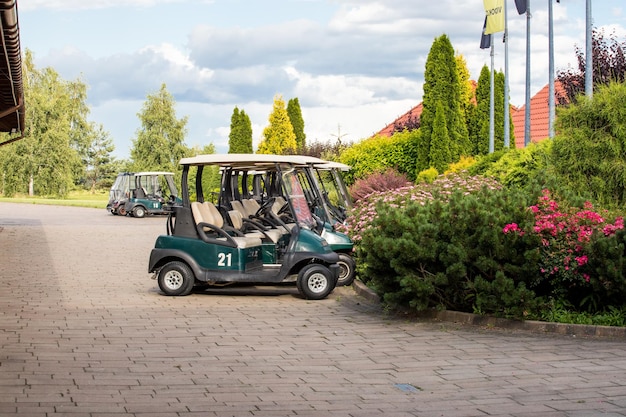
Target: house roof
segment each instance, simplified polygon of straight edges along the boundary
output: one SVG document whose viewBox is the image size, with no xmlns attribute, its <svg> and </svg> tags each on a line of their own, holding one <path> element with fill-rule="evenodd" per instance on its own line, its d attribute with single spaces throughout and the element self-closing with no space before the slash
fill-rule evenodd
<svg viewBox="0 0 626 417">
<path fill-rule="evenodd" d="M 423 109 L 423 104 L 419 103 L 418 105 L 412 108 L 407 112 L 396 119 L 391 123 L 386 126 L 380 131 L 375 135 L 386 136 L 388 137 L 393 135 L 396 130 L 396 126 L 403 126 L 407 124 L 411 120 L 419 120 Z"/>
<path fill-rule="evenodd" d="M 17 0 L 0 0 L 0 126 L 0 132 L 17 133 L 24 133 L 24 115 L 25 111 L 23 82 L 22 75 L 22 63 L 17 6 Z M 21 135 L 0 143 L 1 146 L 21 138 Z"/>
<path fill-rule="evenodd" d="M 549 137 L 549 85 L 545 85 L 542 89 L 533 96 L 530 101 L 530 139 L 533 144 Z M 511 121 L 514 127 L 515 143 L 515 148 L 523 148 L 525 139 L 525 118 L 526 106 L 524 105 L 517 108 L 513 108 L 511 112 Z M 560 83 L 556 80 L 555 85 L 555 103 L 559 95 L 565 96 L 565 92 Z"/>
<path fill-rule="evenodd" d="M 549 137 L 549 104 L 548 100 L 549 92 L 549 85 L 545 85 L 537 94 L 531 98 L 530 105 L 530 129 L 531 142 L 538 142 Z M 511 122 L 514 128 L 515 144 L 516 148 L 524 148 L 525 105 L 519 107 L 511 106 Z M 423 102 L 419 104 L 400 116 L 376 134 L 390 137 L 395 131 L 395 127 L 405 125 L 410 119 L 419 119 L 423 109 Z M 565 96 L 564 90 L 558 81 L 555 84 L 555 101 L 557 96 Z"/>
</svg>

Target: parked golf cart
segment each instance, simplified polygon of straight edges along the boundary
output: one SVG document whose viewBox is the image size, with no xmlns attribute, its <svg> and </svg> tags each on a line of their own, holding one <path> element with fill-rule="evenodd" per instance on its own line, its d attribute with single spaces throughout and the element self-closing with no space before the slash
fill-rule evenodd
<svg viewBox="0 0 626 417">
<path fill-rule="evenodd" d="M 114 215 L 126 215 L 125 205 L 129 198 L 130 192 L 131 182 L 134 183 L 134 173 L 125 172 L 123 173 L 119 173 L 109 192 L 109 200 L 106 207 L 107 211 L 109 211 Z"/>
<path fill-rule="evenodd" d="M 173 179 L 174 174 L 170 172 L 141 172 L 135 173 L 130 183 L 129 196 L 125 203 L 123 211 L 133 217 L 142 218 L 147 215 L 162 214 L 169 214 L 172 207 L 182 202 L 178 195 L 178 191 Z"/>
<path fill-rule="evenodd" d="M 331 213 L 331 209 L 326 202 L 326 198 L 318 181 L 315 171 L 318 164 L 326 166 L 327 162 L 314 157 L 295 155 L 279 156 L 289 162 L 296 173 L 309 209 L 315 221 L 315 226 L 311 229 L 327 241 L 332 250 L 338 253 L 340 270 L 337 286 L 351 285 L 356 275 L 356 264 L 351 255 L 353 251 L 353 242 L 347 235 L 336 230 L 334 226 L 336 222 Z M 246 210 L 239 202 L 250 204 L 254 201 L 263 201 L 273 197 L 283 199 L 279 185 L 280 175 L 274 168 L 263 171 L 232 166 L 222 169 L 222 187 L 217 206 L 226 211 L 232 208 L 241 211 L 245 218 L 255 215 L 251 210 Z M 284 223 L 294 222 L 283 212 L 279 212 L 280 208 L 277 204 L 269 216 L 275 216 L 274 222 L 280 222 L 282 217 Z"/>
<path fill-rule="evenodd" d="M 339 273 L 339 255 L 332 250 L 326 240 L 313 231 L 316 223 L 306 201 L 301 183 L 289 157 L 272 155 L 238 154 L 204 155 L 182 159 L 182 204 L 175 207 L 168 218 L 166 234 L 158 237 L 150 256 L 148 271 L 154 275 L 162 292 L 168 295 L 189 295 L 195 286 L 222 285 L 245 283 L 260 285 L 267 284 L 294 283 L 302 297 L 309 299 L 324 299 L 336 286 Z M 272 186 L 281 191 L 282 203 L 278 195 L 268 196 L 258 204 L 252 219 L 232 207 L 219 207 L 204 198 L 212 192 L 203 186 L 203 174 L 207 166 L 219 166 L 224 172 L 232 170 L 274 172 L 276 181 Z M 276 212 L 289 216 L 292 222 L 286 223 L 276 220 Z M 230 174 L 222 177 L 222 188 L 230 181 Z M 196 185 L 190 191 L 189 181 Z"/>
</svg>

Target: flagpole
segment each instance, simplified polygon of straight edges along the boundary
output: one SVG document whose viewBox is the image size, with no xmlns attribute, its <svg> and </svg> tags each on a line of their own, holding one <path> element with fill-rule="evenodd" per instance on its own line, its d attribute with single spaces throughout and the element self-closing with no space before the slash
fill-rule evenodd
<svg viewBox="0 0 626 417">
<path fill-rule="evenodd" d="M 491 61 L 490 80 L 490 114 L 489 137 L 489 154 L 494 153 L 494 138 L 495 134 L 494 119 L 494 44 L 492 41 L 490 52 Z"/>
<path fill-rule="evenodd" d="M 554 42 L 553 19 L 553 0 L 548 0 L 549 16 L 549 96 L 548 100 L 549 106 L 549 137 L 550 139 L 554 138 L 555 103 L 555 91 L 554 68 Z"/>
<path fill-rule="evenodd" d="M 527 8 L 526 9 L 527 24 L 526 31 L 526 81 L 525 124 L 525 130 L 524 145 L 525 147 L 529 145 L 531 140 L 530 133 L 530 87 L 530 23 L 531 17 L 530 4 L 530 0 L 527 0 L 526 3 Z"/>
<path fill-rule="evenodd" d="M 508 39 L 508 22 L 507 1 L 505 0 L 504 3 L 505 27 L 504 32 L 505 59 L 504 102 L 504 148 L 506 149 L 510 147 L 510 115 L 509 92 L 509 74 Z"/>
<path fill-rule="evenodd" d="M 591 99 L 593 95 L 593 63 L 592 56 L 593 58 L 592 41 L 592 23 L 591 0 L 587 0 L 586 3 L 586 57 L 585 80 L 585 92 L 587 97 Z"/>
</svg>

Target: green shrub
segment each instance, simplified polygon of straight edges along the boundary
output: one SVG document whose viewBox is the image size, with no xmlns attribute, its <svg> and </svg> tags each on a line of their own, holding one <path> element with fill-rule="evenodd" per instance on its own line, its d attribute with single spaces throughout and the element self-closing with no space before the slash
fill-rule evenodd
<svg viewBox="0 0 626 417">
<path fill-rule="evenodd" d="M 432 167 L 430 168 L 420 172 L 417 177 L 416 182 L 419 183 L 423 183 L 432 184 L 439 174 L 436 168 Z"/>
<path fill-rule="evenodd" d="M 351 170 L 345 174 L 344 179 L 349 186 L 359 179 L 364 178 L 374 173 L 380 173 L 392 168 L 407 176 L 410 181 L 415 180 L 415 162 L 417 150 L 417 139 L 420 130 L 397 132 L 392 137 L 376 136 L 353 145 L 341 153 L 339 161 L 350 166 Z"/>
<path fill-rule="evenodd" d="M 468 194 L 458 191 L 436 196 L 434 200 L 425 202 L 409 201 L 404 207 L 394 207 L 378 203 L 378 216 L 364 233 L 358 251 L 359 259 L 363 259 L 365 266 L 362 272 L 368 282 L 382 297 L 385 302 L 393 306 L 407 305 L 418 310 L 434 307 L 470 311 L 478 308 L 485 312 L 520 316 L 535 304 L 533 292 L 526 290 L 536 271 L 533 265 L 538 240 L 532 236 L 511 236 L 502 232 L 503 228 L 512 218 L 524 226 L 533 220 L 531 213 L 526 209 L 528 201 L 523 193 L 485 189 Z M 510 281 L 507 288 L 514 288 L 517 292 L 505 298 L 501 297 L 500 283 Z M 491 298 L 487 299 L 488 291 L 482 297 L 477 297 L 478 290 L 485 290 L 491 284 Z M 480 277 L 478 288 L 473 282 Z"/>
</svg>

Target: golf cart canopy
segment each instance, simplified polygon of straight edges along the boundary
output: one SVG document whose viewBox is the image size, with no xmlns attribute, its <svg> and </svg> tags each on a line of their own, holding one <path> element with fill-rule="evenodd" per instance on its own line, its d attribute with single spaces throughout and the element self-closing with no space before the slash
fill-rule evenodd
<svg viewBox="0 0 626 417">
<path fill-rule="evenodd" d="M 265 170 L 274 166 L 278 163 L 290 164 L 297 166 L 304 166 L 310 164 L 323 164 L 327 161 L 314 157 L 295 155 L 246 154 L 209 154 L 207 155 L 199 155 L 194 157 L 184 158 L 180 161 L 180 165 L 198 166 L 211 165 L 223 167 L 228 167 L 245 170 Z"/>
</svg>

